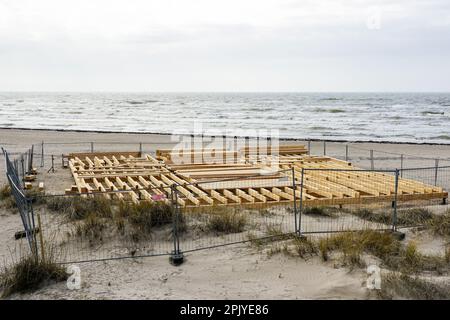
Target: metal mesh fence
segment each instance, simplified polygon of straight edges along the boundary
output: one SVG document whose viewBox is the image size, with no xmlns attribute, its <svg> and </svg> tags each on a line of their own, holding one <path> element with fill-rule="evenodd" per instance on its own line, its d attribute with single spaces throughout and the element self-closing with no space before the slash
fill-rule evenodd
<svg viewBox="0 0 450 320">
<path fill-rule="evenodd" d="M 377 170 L 386 170 L 437 167 L 443 167 L 450 166 L 450 159 L 447 155 L 448 151 L 446 152 L 448 146 L 443 146 L 439 148 L 434 147 L 433 152 L 437 156 L 433 157 L 428 155 L 416 154 L 417 150 L 413 150 L 409 152 L 402 153 L 394 151 L 384 151 L 384 144 L 372 143 L 373 147 L 363 147 L 358 143 L 327 141 L 297 140 L 294 142 L 286 141 L 286 143 L 303 143 L 308 149 L 309 154 L 314 155 L 324 155 L 351 162 L 356 166 L 364 169 Z M 22 152 L 14 153 L 9 154 L 24 155 L 24 163 L 25 171 L 27 171 L 28 156 L 34 157 L 40 165 L 40 167 L 51 167 L 52 156 L 55 162 L 61 162 L 62 154 L 73 152 L 132 151 L 153 154 L 155 149 L 160 148 L 168 148 L 180 143 L 177 141 L 164 141 L 152 142 L 143 140 L 130 142 L 124 141 L 94 141 L 53 142 L 45 141 L 33 145 L 31 154 L 26 155 Z M 201 141 L 202 144 L 209 144 L 211 137 L 192 137 L 197 141 Z M 20 170 L 21 164 L 21 155 L 16 160 L 16 165 Z M 442 153 L 436 152 L 440 149 L 444 150 Z M 253 138 L 245 137 L 250 140 Z"/>
<path fill-rule="evenodd" d="M 37 231 L 35 227 L 35 223 L 32 206 L 30 201 L 26 196 L 25 191 L 23 187 L 26 173 L 25 162 L 25 158 L 27 159 L 27 168 L 32 168 L 33 165 L 32 149 L 25 153 L 25 157 L 23 153 L 20 157 L 21 167 L 17 165 L 18 161 L 16 160 L 11 161 L 7 151 L 2 148 L 3 154 L 5 158 L 6 170 L 6 176 L 10 187 L 11 193 L 14 198 L 24 229 L 23 234 L 17 233 L 15 238 L 26 238 L 29 248 L 32 252 L 36 252 L 36 245 L 35 236 Z"/>
<path fill-rule="evenodd" d="M 216 206 L 200 208 L 192 208 L 182 210 L 181 219 L 183 223 L 183 229 L 180 234 L 180 245 L 183 252 L 193 251 L 261 239 L 271 237 L 276 237 L 289 234 L 294 234 L 296 231 L 293 204 L 288 205 L 269 206 L 262 204 L 254 205 L 250 207 L 240 206 Z"/>
<path fill-rule="evenodd" d="M 420 224 L 424 208 L 438 214 L 450 209 L 444 198 L 416 196 L 434 192 L 431 187 L 436 186 L 446 190 L 450 189 L 450 165 L 418 169 L 384 170 L 304 169 L 301 176 L 293 175 L 295 180 L 285 171 L 291 193 L 282 192 L 286 198 L 282 202 L 279 195 L 261 196 L 266 182 L 254 182 L 252 187 L 245 187 L 245 179 L 239 178 L 193 185 L 190 187 L 201 187 L 213 198 L 211 189 L 215 191 L 214 199 L 228 198 L 228 203 L 200 204 L 196 206 L 182 206 L 180 201 L 186 198 L 178 187 L 189 188 L 187 184 L 135 190 L 145 200 L 145 193 L 162 195 L 156 205 L 142 200 L 138 205 L 131 205 L 133 199 L 127 190 L 101 192 L 96 191 L 91 194 L 27 196 L 21 184 L 20 167 L 9 159 L 5 151 L 7 177 L 20 212 L 25 231 L 31 250 L 37 254 L 55 254 L 59 262 L 64 263 L 168 255 L 178 252 L 188 252 L 272 237 L 280 237 L 292 234 L 328 233 L 363 230 L 390 230 Z M 424 187 L 409 187 L 410 181 L 417 181 L 428 185 Z M 377 153 L 368 155 L 376 167 Z M 83 151 L 91 151 L 91 145 L 82 145 Z M 259 187 L 259 193 L 250 189 Z"/>
<path fill-rule="evenodd" d="M 52 249 L 57 252 L 58 261 L 63 263 L 95 261 L 128 258 L 145 257 L 170 254 L 174 247 L 174 221 L 176 212 L 170 200 L 162 201 L 156 204 L 152 204 L 143 201 L 138 204 L 124 201 L 115 200 L 114 196 L 120 193 L 127 198 L 127 191 L 110 193 L 102 192 L 88 197 L 80 195 L 62 196 L 46 196 L 42 198 L 36 198 L 35 212 L 39 215 L 40 225 L 45 243 L 45 250 Z M 156 191 L 146 188 L 147 192 Z"/>
<path fill-rule="evenodd" d="M 329 233 L 345 231 L 372 230 L 388 230 L 393 229 L 394 208 L 396 197 L 395 171 L 347 170 L 319 169 L 305 169 L 302 174 L 302 178 L 299 184 L 302 189 L 302 199 L 300 204 L 301 212 L 301 232 L 305 234 L 312 233 Z M 320 200 L 326 197 L 330 200 Z M 372 219 L 368 219 L 369 214 Z"/>
</svg>

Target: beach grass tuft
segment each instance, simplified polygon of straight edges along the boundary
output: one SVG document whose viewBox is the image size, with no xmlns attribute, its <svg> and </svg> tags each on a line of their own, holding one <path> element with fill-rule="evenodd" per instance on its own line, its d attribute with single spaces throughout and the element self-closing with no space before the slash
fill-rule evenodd
<svg viewBox="0 0 450 320">
<path fill-rule="evenodd" d="M 12 196 L 10 185 L 6 184 L 1 187 L 0 188 L 0 201 L 3 201 Z"/>
<path fill-rule="evenodd" d="M 382 282 L 381 289 L 378 294 L 380 299 L 402 299 L 425 300 L 446 300 L 450 299 L 450 283 L 439 283 L 424 279 L 417 276 L 412 276 L 400 273 L 389 273 L 382 276 Z"/>
<path fill-rule="evenodd" d="M 45 258 L 29 255 L 21 256 L 13 265 L 3 266 L 0 275 L 0 284 L 1 294 L 3 298 L 9 297 L 11 295 L 17 293 L 25 293 L 34 291 L 52 282 L 66 281 L 67 275 L 64 269 L 60 264 L 56 263 L 56 259 L 55 250 L 50 250 L 49 246 L 47 246 Z"/>
<path fill-rule="evenodd" d="M 238 212 L 230 211 L 221 212 L 214 214 L 210 215 L 210 217 L 207 223 L 207 229 L 214 232 L 221 233 L 239 233 L 244 231 L 246 225 L 247 225 L 248 221 L 247 217 L 243 214 Z"/>
</svg>

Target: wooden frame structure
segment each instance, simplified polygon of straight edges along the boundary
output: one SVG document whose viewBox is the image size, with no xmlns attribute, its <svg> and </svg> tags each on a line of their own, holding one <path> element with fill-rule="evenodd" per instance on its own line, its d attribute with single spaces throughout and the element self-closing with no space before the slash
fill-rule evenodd
<svg viewBox="0 0 450 320">
<path fill-rule="evenodd" d="M 333 205 L 393 201 L 395 196 L 395 177 L 388 173 L 359 170 L 347 162 L 329 157 L 309 156 L 304 146 L 282 146 L 275 152 L 261 152 L 257 149 L 244 148 L 237 152 L 207 149 L 197 150 L 158 150 L 155 158 L 148 154 L 142 155 L 137 152 L 77 153 L 68 155 L 69 166 L 76 183 L 65 193 L 93 194 L 100 191 L 106 198 L 137 202 L 142 201 L 166 201 L 171 194 L 172 186 L 178 190 L 178 205 L 189 207 L 219 205 L 230 205 L 277 204 L 302 199 L 306 205 Z M 397 197 L 399 201 L 443 199 L 448 197 L 448 193 L 440 188 L 409 179 L 399 179 Z M 173 160 L 181 156 L 187 163 L 177 163 Z M 228 161 L 217 161 L 221 156 Z"/>
</svg>

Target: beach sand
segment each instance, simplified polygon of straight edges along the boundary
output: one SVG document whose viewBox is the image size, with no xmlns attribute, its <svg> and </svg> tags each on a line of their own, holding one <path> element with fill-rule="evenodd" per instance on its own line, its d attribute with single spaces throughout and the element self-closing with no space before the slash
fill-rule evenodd
<svg viewBox="0 0 450 320">
<path fill-rule="evenodd" d="M 215 249 L 199 251 L 187 254 L 185 263 L 178 267 L 170 266 L 167 256 L 125 260 L 85 263 L 79 265 L 83 284 L 80 290 L 72 291 L 67 289 L 65 283 L 51 285 L 34 293 L 11 297 L 18 299 L 237 299 L 364 299 L 369 297 L 365 284 L 366 274 L 361 271 L 351 271 L 329 263 L 325 264 L 317 257 L 306 261 L 302 259 L 289 257 L 280 254 L 269 258 L 267 254 L 244 244 Z M 95 151 L 138 151 L 142 142 L 142 151 L 152 153 L 159 148 L 169 148 L 175 144 L 170 135 L 142 134 L 103 133 L 0 129 L 0 145 L 13 154 L 26 151 L 31 144 L 35 144 L 35 153 L 41 154 L 40 144 L 44 140 L 45 162 L 42 168 L 40 156 L 36 155 L 34 165 L 39 170 L 38 181 L 45 181 L 47 193 L 60 194 L 73 183 L 69 170 L 61 168 L 61 154 L 73 152 L 90 151 L 92 141 Z M 375 143 L 352 143 L 349 148 L 351 161 L 356 165 L 369 168 L 371 163 L 369 150 L 374 150 L 374 161 L 377 168 L 396 168 L 400 162 L 399 154 L 405 154 L 403 166 L 416 167 L 434 166 L 434 158 L 450 159 L 450 145 L 385 144 Z M 15 245 L 14 233 L 22 228 L 19 215 L 0 206 L 0 259 L 7 259 Z M 336 142 L 326 142 L 326 154 L 345 159 L 346 143 Z M 323 155 L 323 142 L 312 142 L 311 154 Z M 0 185 L 6 183 L 4 161 L 0 161 Z M 46 173 L 51 166 L 51 155 L 55 155 L 55 172 Z M 285 141 L 290 144 L 307 143 L 300 141 Z M 442 246 L 442 243 L 435 244 L 428 240 L 429 246 Z M 430 159 L 418 159 L 423 156 Z"/>
</svg>

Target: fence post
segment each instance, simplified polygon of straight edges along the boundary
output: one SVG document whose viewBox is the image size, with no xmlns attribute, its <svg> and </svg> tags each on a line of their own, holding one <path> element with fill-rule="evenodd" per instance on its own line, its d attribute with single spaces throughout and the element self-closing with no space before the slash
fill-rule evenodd
<svg viewBox="0 0 450 320">
<path fill-rule="evenodd" d="M 226 155 L 227 147 L 227 143 L 226 145 L 227 140 L 226 135 L 222 135 L 222 148 L 224 152 L 222 154 L 222 163 L 227 163 L 227 153 Z M 259 144 L 259 137 L 258 139 L 258 146 Z"/>
<path fill-rule="evenodd" d="M 439 159 L 435 159 L 435 170 L 434 185 L 437 186 L 438 175 Z"/>
<path fill-rule="evenodd" d="M 370 153 L 371 169 L 372 170 L 374 170 L 374 154 L 372 149 L 371 148 Z"/>
<path fill-rule="evenodd" d="M 397 203 L 398 189 L 399 175 L 399 171 L 397 168 L 395 171 L 395 189 L 393 205 L 393 209 L 392 226 L 392 231 L 395 232 L 397 231 Z"/>
<path fill-rule="evenodd" d="M 309 138 L 308 143 L 308 155 L 312 154 L 311 153 L 311 141 Z"/>
<path fill-rule="evenodd" d="M 405 155 L 401 154 L 400 159 L 401 160 L 400 163 L 400 167 L 401 171 L 400 172 L 400 176 L 403 177 L 403 168 L 404 156 Z"/>
<path fill-rule="evenodd" d="M 141 158 L 142 156 L 142 142 L 140 142 L 139 145 L 139 151 Z"/>
<path fill-rule="evenodd" d="M 34 216 L 34 212 L 32 204 L 32 199 L 31 199 L 26 196 L 25 199 L 26 204 L 26 208 L 29 224 L 29 228 L 31 229 L 30 234 L 31 232 L 30 237 L 32 240 L 32 252 L 34 255 L 37 262 L 39 258 L 37 240 L 37 236 L 36 238 L 37 233 Z M 29 218 L 31 214 L 31 221 Z"/>
<path fill-rule="evenodd" d="M 42 141 L 41 148 L 41 162 L 40 167 L 44 167 L 44 141 Z"/>
<path fill-rule="evenodd" d="M 349 147 L 347 143 L 345 146 L 345 161 L 348 161 L 349 149 Z"/>
<path fill-rule="evenodd" d="M 296 194 L 296 190 L 295 175 L 295 171 L 294 167 L 290 168 L 292 169 L 293 190 L 294 206 L 294 211 L 295 229 L 295 233 L 298 233 L 297 214 L 297 206 L 296 201 L 297 203 Z"/>
<path fill-rule="evenodd" d="M 178 232 L 179 217 L 178 196 L 176 187 L 172 184 L 171 189 L 172 207 L 174 211 L 173 214 L 173 221 L 172 232 L 174 240 L 174 249 L 169 257 L 169 261 L 172 265 L 177 266 L 183 263 L 184 257 L 183 253 L 180 250 Z"/>
<path fill-rule="evenodd" d="M 54 167 L 54 155 L 51 155 L 51 160 L 52 164 L 48 171 L 46 172 L 49 173 L 50 173 L 51 170 L 53 174 L 55 172 Z"/>
<path fill-rule="evenodd" d="M 91 153 L 95 152 L 94 151 L 94 142 L 90 142 Z"/>
<path fill-rule="evenodd" d="M 39 213 L 37 213 L 38 227 L 39 235 L 39 239 L 41 250 L 41 261 L 45 262 L 45 249 L 43 236 L 43 232 L 41 220 L 41 217 Z"/>
<path fill-rule="evenodd" d="M 28 171 L 30 173 L 31 173 L 33 169 L 33 165 L 34 149 L 34 144 L 32 144 L 30 152 L 30 156 L 28 166 L 29 166 Z"/>
<path fill-rule="evenodd" d="M 325 157 L 326 153 L 326 142 L 324 139 L 323 144 L 323 154 Z"/>
<path fill-rule="evenodd" d="M 21 166 L 22 178 L 22 182 L 25 189 L 25 174 L 24 161 L 23 154 L 21 157 Z"/>
<path fill-rule="evenodd" d="M 304 178 L 304 168 L 302 168 L 301 173 L 301 177 L 300 188 L 301 186 L 300 195 L 300 202 L 299 213 L 298 232 L 299 236 L 301 236 L 302 229 L 301 226 L 301 220 L 303 208 L 303 196 Z M 294 192 L 295 194 L 295 189 Z"/>
</svg>

